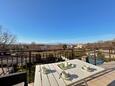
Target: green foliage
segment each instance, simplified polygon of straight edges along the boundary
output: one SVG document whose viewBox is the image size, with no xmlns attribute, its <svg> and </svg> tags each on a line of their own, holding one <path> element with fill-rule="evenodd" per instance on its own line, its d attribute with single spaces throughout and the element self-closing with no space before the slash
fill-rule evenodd
<svg viewBox="0 0 115 86">
<path fill-rule="evenodd" d="M 34 82 L 35 70 L 35 66 L 34 64 L 31 68 L 31 73 L 29 74 L 29 73 L 29 69 L 27 70 L 28 72 L 27 72 L 29 75 L 29 76 L 28 79 L 29 82 Z"/>
<path fill-rule="evenodd" d="M 41 54 L 36 54 L 36 63 L 42 62 L 41 61 Z"/>
<path fill-rule="evenodd" d="M 100 51 L 97 52 L 97 57 L 100 59 L 105 60 L 103 61 L 107 62 L 112 60 L 109 58 L 105 58 L 105 55 Z"/>
<path fill-rule="evenodd" d="M 15 72 L 19 72 L 26 71 L 27 73 L 27 78 L 28 82 L 33 82 L 34 80 L 35 69 L 35 65 L 33 65 L 30 67 L 31 71 L 31 73 L 29 73 L 29 67 L 23 66 L 21 66 L 17 65 L 16 69 L 17 67 L 17 71 Z"/>
<path fill-rule="evenodd" d="M 61 51 L 61 56 L 63 56 L 69 59 L 73 59 L 72 52 L 71 50 L 66 50 L 62 52 Z"/>
<path fill-rule="evenodd" d="M 109 58 L 104 58 L 104 62 L 110 62 L 112 60 Z"/>
<path fill-rule="evenodd" d="M 47 54 L 47 62 L 56 62 L 56 59 L 58 58 L 54 57 L 54 56 L 51 52 L 48 56 Z"/>
<path fill-rule="evenodd" d="M 106 62 L 115 61 L 115 58 L 104 58 L 103 60 Z"/>
<path fill-rule="evenodd" d="M 64 51 L 66 48 L 67 50 L 67 45 L 65 43 L 63 46 Z"/>
<path fill-rule="evenodd" d="M 84 53 L 86 52 L 75 52 L 74 56 L 75 54 L 75 57 L 81 57 L 87 54 Z"/>
<path fill-rule="evenodd" d="M 61 56 L 63 56 L 69 59 L 77 59 L 75 58 L 79 59 L 77 58 L 81 59 L 82 56 L 86 55 L 85 51 L 81 50 L 80 51 L 70 50 L 65 50 L 62 52 L 60 52 Z"/>
<path fill-rule="evenodd" d="M 100 51 L 97 52 L 97 57 L 101 58 L 105 58 L 105 55 Z"/>
</svg>

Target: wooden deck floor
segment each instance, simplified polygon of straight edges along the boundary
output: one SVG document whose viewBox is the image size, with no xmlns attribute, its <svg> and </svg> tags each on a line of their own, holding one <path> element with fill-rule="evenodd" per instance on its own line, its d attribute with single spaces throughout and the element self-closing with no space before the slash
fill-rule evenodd
<svg viewBox="0 0 115 86">
<path fill-rule="evenodd" d="M 96 78 L 90 81 L 88 81 L 88 86 L 115 86 L 115 70 L 114 70 L 110 72 Z"/>
<path fill-rule="evenodd" d="M 98 65 L 101 67 L 105 68 L 107 71 L 104 73 L 103 73 L 100 75 L 94 78 L 93 80 L 93 77 L 91 81 L 90 79 L 87 83 L 88 83 L 88 86 L 115 86 L 115 62 L 107 62 L 109 63 L 105 63 L 102 65 Z M 76 85 L 79 86 L 85 86 L 84 83 L 80 85 Z M 30 83 L 29 86 L 33 86 L 33 83 Z"/>
<path fill-rule="evenodd" d="M 115 86 L 115 62 L 108 62 L 110 63 L 105 63 L 102 65 L 99 66 L 102 67 L 106 69 L 106 72 L 103 74 L 87 82 L 88 84 L 88 86 Z M 76 86 L 86 86 L 83 84 L 79 85 Z"/>
<path fill-rule="evenodd" d="M 115 62 L 108 62 L 110 63 L 105 63 L 102 65 L 99 66 L 102 67 L 106 69 L 105 73 L 103 73 L 100 75 L 93 78 L 87 82 L 88 84 L 88 86 L 115 86 Z M 84 83 L 80 85 L 76 85 L 79 86 L 85 86 Z M 29 86 L 33 86 L 33 83 L 30 83 Z"/>
</svg>

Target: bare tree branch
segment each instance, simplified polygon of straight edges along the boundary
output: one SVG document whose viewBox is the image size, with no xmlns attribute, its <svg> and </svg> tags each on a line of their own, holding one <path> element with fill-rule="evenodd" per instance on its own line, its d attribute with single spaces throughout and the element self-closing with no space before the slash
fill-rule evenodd
<svg viewBox="0 0 115 86">
<path fill-rule="evenodd" d="M 3 31 L 2 27 L 0 27 L 0 48 L 3 49 L 8 49 L 10 47 L 8 46 L 16 42 L 16 38 L 15 35 L 12 34 L 7 31 Z"/>
</svg>

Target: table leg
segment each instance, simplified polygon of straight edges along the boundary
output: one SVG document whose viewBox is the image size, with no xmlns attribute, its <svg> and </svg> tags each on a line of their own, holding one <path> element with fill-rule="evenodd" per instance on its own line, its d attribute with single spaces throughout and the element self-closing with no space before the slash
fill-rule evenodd
<svg viewBox="0 0 115 86">
<path fill-rule="evenodd" d="M 84 80 L 85 86 L 88 86 L 87 82 L 88 81 Z"/>
</svg>

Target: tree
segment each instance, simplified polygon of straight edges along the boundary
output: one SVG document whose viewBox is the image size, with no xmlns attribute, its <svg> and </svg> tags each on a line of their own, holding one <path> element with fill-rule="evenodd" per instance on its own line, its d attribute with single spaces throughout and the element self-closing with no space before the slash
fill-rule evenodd
<svg viewBox="0 0 115 86">
<path fill-rule="evenodd" d="M 8 31 L 5 31 L 5 30 L 4 31 L 2 27 L 0 27 L 0 50 L 9 50 L 10 48 L 9 45 L 13 44 L 16 41 L 15 36 L 10 33 Z M 3 62 L 2 62 L 3 60 L 1 62 L 1 66 L 4 75 L 5 73 L 3 68 Z M 9 69 L 9 68 L 6 68 Z M 8 67 L 8 66 L 7 66 Z"/>
<path fill-rule="evenodd" d="M 64 51 L 66 48 L 67 50 L 67 45 L 65 43 L 63 46 Z"/>
<path fill-rule="evenodd" d="M 7 31 L 6 31 L 2 29 L 4 28 L 0 27 L 0 48 L 3 49 L 1 50 L 6 49 L 4 50 L 9 49 L 9 45 L 10 45 L 16 42 L 16 38 L 15 35 L 12 34 Z"/>
<path fill-rule="evenodd" d="M 97 57 L 103 59 L 105 58 L 105 55 L 101 52 L 103 51 L 98 51 L 97 53 Z"/>
</svg>

